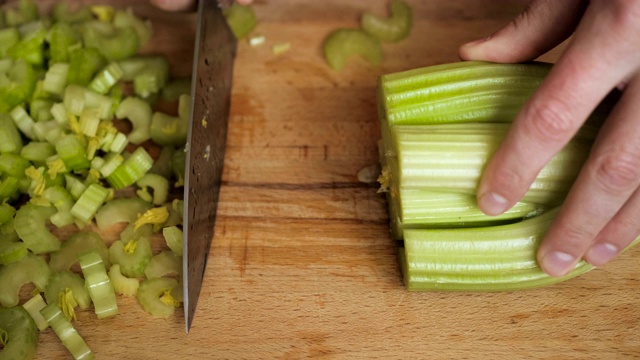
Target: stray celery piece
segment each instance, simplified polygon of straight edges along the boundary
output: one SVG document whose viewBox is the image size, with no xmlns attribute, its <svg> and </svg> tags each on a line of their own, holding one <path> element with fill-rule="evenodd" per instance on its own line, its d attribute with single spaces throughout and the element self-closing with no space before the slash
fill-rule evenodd
<svg viewBox="0 0 640 360">
<path fill-rule="evenodd" d="M 50 254 L 49 266 L 52 272 L 60 272 L 70 270 L 77 261 L 77 256 L 82 253 L 92 250 L 97 251 L 101 256 L 106 267 L 110 267 L 110 261 L 109 250 L 105 242 L 99 234 L 95 232 L 85 230 L 73 234 L 69 238 L 62 242 L 61 249 Z"/>
<path fill-rule="evenodd" d="M 121 295 L 128 296 L 135 296 L 138 290 L 140 282 L 137 278 L 130 278 L 126 277 L 121 273 L 120 269 L 120 265 L 115 264 L 111 266 L 108 274 L 113 286 L 116 293 Z"/>
<path fill-rule="evenodd" d="M 109 193 L 107 189 L 96 183 L 94 183 L 88 186 L 88 187 L 76 202 L 70 211 L 72 215 L 83 222 L 88 223 L 94 216 L 97 211 L 102 205 L 106 199 Z"/>
<path fill-rule="evenodd" d="M 325 58 L 331 67 L 335 70 L 342 70 L 352 56 L 360 56 L 369 62 L 374 65 L 379 65 L 382 61 L 382 48 L 378 39 L 359 29 L 338 29 L 331 33 L 324 42 L 323 49 Z"/>
<path fill-rule="evenodd" d="M 85 281 L 79 274 L 69 271 L 53 272 L 44 291 L 45 298 L 48 304 L 59 304 L 59 297 L 61 292 L 65 292 L 66 289 L 70 289 L 78 305 L 82 309 L 88 309 L 91 304 L 91 299 L 89 294 L 85 285 Z"/>
<path fill-rule="evenodd" d="M 147 265 L 144 272 L 147 279 L 164 277 L 173 275 L 182 276 L 182 256 L 178 256 L 172 250 L 165 250 L 153 256 L 151 260 Z"/>
<path fill-rule="evenodd" d="M 173 173 L 171 161 L 172 156 L 176 149 L 172 146 L 163 146 L 151 169 L 147 172 L 151 174 L 156 174 L 164 177 L 171 180 Z"/>
<path fill-rule="evenodd" d="M 152 279 L 147 279 L 141 282 L 137 295 L 138 300 L 143 309 L 154 317 L 163 318 L 167 318 L 174 314 L 175 308 L 179 306 L 179 302 L 171 294 L 172 290 L 179 286 L 178 281 L 171 278 L 156 278 Z"/>
<path fill-rule="evenodd" d="M 181 95 L 190 94 L 191 92 L 191 78 L 182 78 L 171 81 L 164 86 L 162 90 L 162 96 L 164 100 L 169 101 L 177 101 Z"/>
<path fill-rule="evenodd" d="M 183 256 L 183 231 L 176 226 L 171 226 L 163 228 L 162 232 L 168 247 L 178 256 Z"/>
<path fill-rule="evenodd" d="M 152 110 L 150 105 L 144 100 L 134 97 L 128 97 L 122 101 L 115 112 L 115 116 L 119 119 L 127 119 L 131 122 L 133 129 L 128 135 L 129 142 L 138 145 L 151 138 L 150 131 L 150 127 L 152 116 Z"/>
<path fill-rule="evenodd" d="M 151 139 L 156 143 L 162 146 L 183 146 L 186 142 L 188 126 L 188 119 L 186 118 L 174 117 L 161 112 L 155 112 L 151 120 L 150 135 Z"/>
<path fill-rule="evenodd" d="M 14 307 L 0 308 L 0 335 L 2 338 L 0 342 L 1 347 L 0 358 L 4 360 L 23 359 L 31 359 L 35 357 L 39 337 L 39 333 L 33 318 L 25 308 L 21 306 L 12 306 Z"/>
<path fill-rule="evenodd" d="M 101 257 L 96 251 L 81 254 L 78 258 L 86 283 L 86 286 L 93 303 L 96 315 L 99 319 L 115 315 L 119 312 L 116 301 L 116 295 L 107 273 Z"/>
<path fill-rule="evenodd" d="M 173 154 L 171 160 L 171 164 L 174 176 L 178 179 L 175 186 L 182 186 L 184 181 L 185 172 L 186 166 L 186 155 L 185 148 L 183 147 L 176 150 Z"/>
<path fill-rule="evenodd" d="M 115 169 L 107 179 L 108 182 L 116 189 L 120 189 L 133 184 L 145 175 L 153 165 L 153 159 L 146 151 L 143 147 L 138 147 L 122 164 Z"/>
<path fill-rule="evenodd" d="M 44 291 L 49 279 L 51 271 L 43 257 L 30 253 L 19 261 L 0 267 L 0 305 L 7 307 L 16 306 L 19 302 L 19 293 L 22 286 L 28 283 L 33 283 L 39 291 Z"/>
<path fill-rule="evenodd" d="M 143 98 L 147 98 L 151 95 L 160 93 L 170 77 L 168 60 L 164 57 L 154 57 L 156 58 L 151 58 L 146 67 L 142 68 L 133 78 L 135 94 Z"/>
<path fill-rule="evenodd" d="M 257 19 L 254 10 L 250 5 L 244 6 L 234 2 L 232 5 L 224 10 L 224 15 L 228 24 L 236 38 L 237 39 L 242 39 L 251 33 L 257 25 Z"/>
<path fill-rule="evenodd" d="M 20 207 L 16 213 L 14 221 L 15 230 L 26 245 L 26 247 L 36 254 L 46 253 L 58 250 L 61 244 L 60 240 L 49 231 L 47 227 L 47 221 L 57 210 L 53 207 L 40 206 L 28 203 Z"/>
<path fill-rule="evenodd" d="M 21 306 L 27 311 L 34 321 L 36 326 L 40 331 L 43 331 L 50 326 L 39 311 L 47 305 L 44 299 L 39 292 Z"/>
<path fill-rule="evenodd" d="M 148 189 L 150 187 L 153 191 L 152 203 L 155 205 L 160 205 L 166 202 L 168 197 L 169 187 L 169 180 L 159 175 L 155 174 L 151 174 L 147 173 L 140 179 L 136 183 L 140 190 L 138 190 L 139 197 L 141 193 L 149 194 Z"/>
<path fill-rule="evenodd" d="M 137 220 L 138 216 L 144 213 L 151 208 L 151 204 L 137 197 L 131 197 L 129 198 L 119 198 L 111 200 L 102 206 L 95 215 L 96 224 L 100 230 L 105 230 L 118 223 L 124 222 L 133 223 Z"/>
<path fill-rule="evenodd" d="M 133 238 L 129 239 L 115 241 L 109 248 L 110 259 L 113 264 L 119 264 L 122 275 L 129 277 L 136 277 L 144 275 L 144 270 L 151 259 L 153 255 L 150 243 L 147 237 L 141 237 L 136 239 Z"/>
<path fill-rule="evenodd" d="M 84 340 L 70 322 L 57 305 L 53 304 L 49 304 L 40 311 L 40 312 L 64 345 L 70 352 L 74 359 L 79 360 L 87 360 L 94 359 L 95 356 L 90 349 Z"/>
<path fill-rule="evenodd" d="M 50 221 L 58 228 L 73 224 L 75 220 L 71 213 L 71 209 L 74 204 L 74 200 L 69 191 L 59 185 L 55 185 L 44 190 L 41 196 L 51 203 L 58 211 L 58 212 L 50 217 Z"/>
<path fill-rule="evenodd" d="M 368 12 L 363 15 L 361 19 L 361 26 L 364 31 L 374 36 L 382 41 L 389 42 L 397 42 L 409 36 L 412 26 L 412 12 L 410 6 L 405 2 L 401 0 L 391 0 L 390 5 L 390 10 L 391 16 L 386 19 L 382 19 Z"/>
</svg>

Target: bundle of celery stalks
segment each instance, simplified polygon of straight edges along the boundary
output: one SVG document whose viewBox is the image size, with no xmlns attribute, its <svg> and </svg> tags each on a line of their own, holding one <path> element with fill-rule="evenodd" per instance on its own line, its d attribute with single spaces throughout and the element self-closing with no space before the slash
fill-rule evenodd
<svg viewBox="0 0 640 360">
<path fill-rule="evenodd" d="M 500 216 L 486 216 L 477 206 L 475 192 L 483 168 L 504 137 L 512 119 L 549 72 L 551 65 L 543 63 L 501 64 L 468 61 L 428 67 L 382 76 L 379 82 L 378 102 L 382 136 L 379 146 L 382 171 L 379 181 L 388 201 L 392 237 L 400 243 L 398 257 L 405 284 L 409 290 L 470 291 L 505 291 L 541 287 L 569 279 L 593 268 L 583 260 L 566 276 L 559 278 L 547 276 L 537 264 L 536 253 L 539 243 L 586 159 L 602 121 L 606 118 L 613 100 L 613 95 L 599 106 L 574 138 L 541 171 L 524 198 L 511 209 Z"/>
<path fill-rule="evenodd" d="M 117 296 L 136 296 L 143 309 L 155 317 L 170 317 L 182 301 L 182 192 L 189 107 L 190 79 L 171 79 L 168 59 L 162 55 L 138 55 L 139 50 L 153 35 L 152 23 L 134 15 L 131 9 L 82 5 L 72 9 L 66 2 L 55 3 L 50 16 L 42 16 L 34 0 L 20 0 L 0 10 L 0 359 L 30 359 L 35 355 L 39 332 L 52 328 L 76 360 L 95 357 L 73 325 L 76 310 L 93 309 L 98 319 L 118 314 Z M 247 32 L 255 26 L 255 18 L 243 21 L 252 10 L 233 7 L 228 16 L 241 19 L 231 26 L 238 32 Z M 115 242 L 107 244 L 99 233 L 114 227 L 119 223 L 128 223 Z M 158 251 L 153 252 L 151 239 L 163 237 L 167 243 Z M 29 282 L 36 287 L 27 302 L 21 288 Z M 154 110 L 159 101 L 174 108 L 174 112 L 166 113 Z M 133 127 L 120 126 L 124 118 Z M 55 234 L 73 234 L 61 240 Z"/>
</svg>

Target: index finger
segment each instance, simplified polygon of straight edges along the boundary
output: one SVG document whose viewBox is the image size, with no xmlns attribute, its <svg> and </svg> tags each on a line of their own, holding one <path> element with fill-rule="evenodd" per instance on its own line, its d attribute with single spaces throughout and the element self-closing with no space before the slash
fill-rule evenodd
<svg viewBox="0 0 640 360">
<path fill-rule="evenodd" d="M 636 35 L 630 23 L 636 22 L 633 14 L 614 1 L 611 2 L 592 2 L 586 10 L 584 17 L 567 49 L 540 87 L 523 107 L 502 144 L 487 165 L 478 188 L 478 204 L 485 213 L 492 215 L 500 214 L 515 204 L 527 191 L 539 172 L 554 155 L 567 144 L 593 110 L 618 83 L 632 73 L 637 50 L 631 42 Z"/>
</svg>

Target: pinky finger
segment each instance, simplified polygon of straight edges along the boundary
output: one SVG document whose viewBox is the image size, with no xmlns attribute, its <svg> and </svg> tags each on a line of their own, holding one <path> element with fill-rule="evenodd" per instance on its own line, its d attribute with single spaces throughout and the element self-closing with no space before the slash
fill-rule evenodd
<svg viewBox="0 0 640 360">
<path fill-rule="evenodd" d="M 597 236 L 595 241 L 588 250 L 585 255 L 585 260 L 595 266 L 603 266 L 620 253 L 640 235 L 640 220 L 637 214 L 640 214 L 640 190 L 636 190 L 632 196 Z"/>
</svg>

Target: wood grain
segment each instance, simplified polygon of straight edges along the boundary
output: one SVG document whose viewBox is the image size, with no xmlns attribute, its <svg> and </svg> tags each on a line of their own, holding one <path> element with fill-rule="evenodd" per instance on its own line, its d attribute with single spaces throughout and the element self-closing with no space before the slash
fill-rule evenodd
<svg viewBox="0 0 640 360">
<path fill-rule="evenodd" d="M 409 293 L 403 288 L 395 258 L 395 245 L 389 238 L 384 199 L 371 186 L 357 182 L 356 171 L 377 161 L 376 142 L 380 135 L 375 108 L 375 88 L 378 75 L 428 65 L 457 61 L 457 47 L 465 41 L 488 35 L 524 8 L 523 1 L 411 0 L 415 13 L 415 26 L 410 38 L 400 43 L 384 46 L 385 61 L 377 68 L 356 60 L 343 72 L 330 71 L 321 57 L 320 46 L 325 36 L 336 27 L 356 27 L 359 15 L 367 9 L 382 14 L 386 0 L 317 1 L 267 0 L 255 5 L 260 22 L 257 32 L 265 35 L 268 43 L 254 49 L 240 42 L 235 72 L 228 146 L 218 220 L 199 304 L 191 333 L 186 336 L 180 311 L 167 321 L 147 317 L 133 299 L 120 298 L 121 315 L 99 321 L 89 312 L 80 313 L 77 327 L 100 359 L 299 359 L 303 358 L 362 359 L 610 359 L 640 357 L 640 299 L 637 257 L 640 250 L 629 251 L 606 267 L 553 287 L 523 292 L 482 294 L 468 293 Z M 134 3 L 160 19 L 157 37 L 146 51 L 167 51 L 180 72 L 184 74 L 190 66 L 193 17 L 155 12 L 142 1 Z M 69 356 L 50 330 L 41 335 L 38 359 L 61 359 Z M 293 49 L 279 56 L 272 55 L 270 45 L 289 41 Z M 554 60 L 558 50 L 544 58 Z"/>
</svg>

